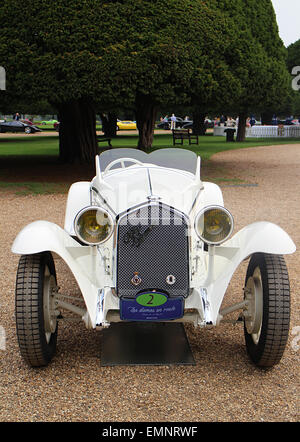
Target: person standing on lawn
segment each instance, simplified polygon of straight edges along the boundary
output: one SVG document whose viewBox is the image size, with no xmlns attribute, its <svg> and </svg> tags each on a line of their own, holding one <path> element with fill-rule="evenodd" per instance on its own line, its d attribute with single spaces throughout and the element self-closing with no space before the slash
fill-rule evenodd
<svg viewBox="0 0 300 442">
<path fill-rule="evenodd" d="M 175 117 L 174 112 L 171 117 L 171 130 L 174 130 L 176 127 L 176 115 Z"/>
</svg>

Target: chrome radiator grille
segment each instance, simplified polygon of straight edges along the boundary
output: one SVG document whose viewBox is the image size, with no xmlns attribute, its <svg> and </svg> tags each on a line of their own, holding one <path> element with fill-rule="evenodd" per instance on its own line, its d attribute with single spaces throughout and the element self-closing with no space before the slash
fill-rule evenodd
<svg viewBox="0 0 300 442">
<path fill-rule="evenodd" d="M 120 218 L 118 225 L 117 256 L 117 291 L 119 296 L 134 297 L 139 292 L 145 290 L 160 290 L 168 293 L 170 297 L 187 296 L 189 292 L 189 262 L 188 239 L 188 226 L 184 215 L 170 207 L 155 202 L 132 211 Z"/>
</svg>

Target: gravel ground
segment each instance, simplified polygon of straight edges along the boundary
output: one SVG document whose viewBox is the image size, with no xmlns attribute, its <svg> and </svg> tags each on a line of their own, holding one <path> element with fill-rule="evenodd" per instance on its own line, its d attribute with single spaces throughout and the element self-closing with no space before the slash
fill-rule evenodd
<svg viewBox="0 0 300 442">
<path fill-rule="evenodd" d="M 0 324 L 6 335 L 6 348 L 0 349 L 0 421 L 102 421 L 191 422 L 282 421 L 295 422 L 299 420 L 299 351 L 295 345 L 297 337 L 292 334 L 300 325 L 299 316 L 299 273 L 300 257 L 299 252 L 286 257 L 290 278 L 292 297 L 292 308 L 290 337 L 281 363 L 270 370 L 261 370 L 251 364 L 246 355 L 242 325 L 224 324 L 217 328 L 195 330 L 191 325 L 185 327 L 196 362 L 196 366 L 166 366 L 100 367 L 101 331 L 86 330 L 84 324 L 60 323 L 57 356 L 47 368 L 35 369 L 28 367 L 20 357 L 17 341 L 14 318 L 14 288 L 18 257 L 11 255 L 10 247 L 18 231 L 29 222 L 39 219 L 45 219 L 63 225 L 66 195 L 36 196 L 17 196 L 12 192 L 1 190 L 1 224 L 0 237 L 2 246 L 0 253 Z M 300 241 L 299 221 L 300 217 L 300 145 L 293 145 L 253 148 L 219 153 L 203 166 L 203 179 L 218 178 L 223 191 L 225 204 L 235 216 L 235 231 L 256 220 L 272 221 L 285 229 L 299 247 Z M 236 273 L 225 296 L 224 305 L 241 299 L 246 267 L 244 262 Z M 78 291 L 72 276 L 62 262 L 58 260 L 57 267 L 60 290 L 75 295 Z"/>
</svg>

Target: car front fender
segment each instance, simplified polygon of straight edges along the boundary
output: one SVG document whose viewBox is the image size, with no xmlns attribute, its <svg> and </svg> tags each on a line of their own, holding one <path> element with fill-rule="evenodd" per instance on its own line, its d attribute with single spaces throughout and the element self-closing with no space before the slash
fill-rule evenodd
<svg viewBox="0 0 300 442">
<path fill-rule="evenodd" d="M 21 255 L 35 254 L 47 251 L 53 252 L 61 257 L 69 267 L 75 278 L 82 293 L 87 309 L 89 320 L 85 320 L 86 326 L 90 321 L 90 325 L 94 328 L 96 324 L 96 317 L 98 293 L 100 285 L 104 283 L 106 276 L 101 274 L 102 265 L 99 256 L 95 247 L 83 246 L 73 239 L 69 234 L 56 224 L 46 221 L 36 221 L 24 227 L 19 233 L 14 241 L 11 249 L 13 253 Z M 97 273 L 93 269 L 98 269 Z"/>
<path fill-rule="evenodd" d="M 255 222 L 245 227 L 238 232 L 229 240 L 223 244 L 223 246 L 230 247 L 239 247 L 242 254 L 246 257 L 254 253 L 259 252 L 274 254 L 293 254 L 296 250 L 296 246 L 288 234 L 279 226 L 270 222 Z"/>
<path fill-rule="evenodd" d="M 246 259 L 255 253 L 279 254 L 282 255 L 291 254 L 296 251 L 296 246 L 288 234 L 281 227 L 269 222 L 256 222 L 245 227 L 238 232 L 229 240 L 220 246 L 210 249 L 210 255 L 208 273 L 206 280 L 203 285 L 207 290 L 209 300 L 211 309 L 212 322 L 216 324 L 221 304 L 228 285 L 237 267 Z"/>
</svg>

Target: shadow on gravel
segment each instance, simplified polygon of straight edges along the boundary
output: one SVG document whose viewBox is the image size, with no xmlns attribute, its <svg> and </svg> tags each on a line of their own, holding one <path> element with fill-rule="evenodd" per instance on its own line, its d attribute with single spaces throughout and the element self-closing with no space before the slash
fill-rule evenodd
<svg viewBox="0 0 300 442">
<path fill-rule="evenodd" d="M 91 180 L 95 174 L 95 168 L 94 164 L 62 164 L 56 157 L 50 156 L 40 156 L 35 157 L 23 156 L 12 157 L 2 157 L 0 163 L 0 180 L 10 182 L 27 182 L 31 181 L 36 182 L 55 182 L 71 184 L 76 181 L 80 181 Z"/>
</svg>

